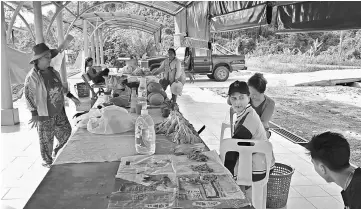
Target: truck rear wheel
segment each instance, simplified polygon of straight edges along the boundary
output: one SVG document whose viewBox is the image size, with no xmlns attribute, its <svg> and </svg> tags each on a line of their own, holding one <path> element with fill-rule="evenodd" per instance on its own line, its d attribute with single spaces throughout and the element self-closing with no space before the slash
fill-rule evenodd
<svg viewBox="0 0 361 209">
<path fill-rule="evenodd" d="M 215 79 L 213 74 L 207 74 L 207 77 L 213 80 Z"/>
<path fill-rule="evenodd" d="M 218 81 L 222 82 L 227 80 L 229 76 L 229 71 L 227 67 L 223 66 L 218 66 L 220 67 L 217 67 L 213 74 L 216 81 Z"/>
</svg>

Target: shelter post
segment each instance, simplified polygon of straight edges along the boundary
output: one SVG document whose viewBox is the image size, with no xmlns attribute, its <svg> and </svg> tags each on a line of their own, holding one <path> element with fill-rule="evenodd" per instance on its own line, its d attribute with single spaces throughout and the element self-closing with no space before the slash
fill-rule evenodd
<svg viewBox="0 0 361 209">
<path fill-rule="evenodd" d="M 35 35 L 36 41 L 35 39 L 36 44 L 44 43 L 43 29 L 43 25 L 41 1 L 33 1 L 34 17 L 35 31 Z"/>
<path fill-rule="evenodd" d="M 91 56 L 93 60 L 93 63 L 96 63 L 95 56 L 95 42 L 94 33 L 91 37 Z"/>
<path fill-rule="evenodd" d="M 84 62 L 87 57 L 89 57 L 89 43 L 87 29 L 87 20 L 83 19 L 83 35 L 84 41 L 83 60 L 81 62 L 82 69 L 85 69 L 85 64 Z"/>
<path fill-rule="evenodd" d="M 4 4 L 5 3 L 1 2 L 1 43 L 2 41 L 1 48 L 1 92 L 1 125 L 3 126 L 10 125 L 14 125 L 19 123 L 19 113 L 17 108 L 13 109 L 12 94 L 10 79 L 10 72 L 7 60 L 7 49 L 6 38 L 5 17 Z"/>
<path fill-rule="evenodd" d="M 102 36 L 103 32 L 102 29 L 99 29 L 99 35 L 100 51 L 100 56 L 101 64 L 104 64 L 104 51 L 103 46 L 104 48 L 103 43 L 104 45 L 103 40 L 103 34 Z"/>
<path fill-rule="evenodd" d="M 63 43 L 64 39 L 63 26 L 63 13 L 60 7 L 56 7 L 56 12 L 60 11 L 59 12 L 58 16 L 56 18 L 57 28 L 58 42 L 58 46 L 59 46 Z M 64 56 L 62 60 L 62 62 L 60 70 L 60 74 L 63 85 L 67 87 L 68 86 L 67 79 L 66 65 L 65 56 Z M 58 5 L 62 5 L 62 2 L 58 2 L 57 1 Z"/>
<path fill-rule="evenodd" d="M 95 54 L 96 58 L 96 64 L 99 65 L 100 65 L 100 59 L 99 44 L 99 40 L 98 29 L 96 29 L 94 35 L 93 34 L 95 41 L 95 46 L 96 50 L 95 48 L 96 56 Z"/>
</svg>

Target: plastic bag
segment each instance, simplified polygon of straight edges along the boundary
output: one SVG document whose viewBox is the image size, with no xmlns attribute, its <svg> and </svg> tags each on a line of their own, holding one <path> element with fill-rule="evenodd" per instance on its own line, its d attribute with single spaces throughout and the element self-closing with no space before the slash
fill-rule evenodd
<svg viewBox="0 0 361 209">
<path fill-rule="evenodd" d="M 81 115 L 82 116 L 76 118 L 76 126 L 80 128 L 87 128 L 87 124 L 88 124 L 90 118 L 94 118 L 99 117 L 102 115 L 99 109 L 91 109 L 88 113 Z"/>
<path fill-rule="evenodd" d="M 111 106 L 105 107 L 101 109 L 101 118 L 90 118 L 88 123 L 87 126 L 87 130 L 92 133 L 97 134 L 114 134 L 127 132 L 135 129 L 135 119 L 130 115 L 126 109 L 113 105 Z"/>
</svg>

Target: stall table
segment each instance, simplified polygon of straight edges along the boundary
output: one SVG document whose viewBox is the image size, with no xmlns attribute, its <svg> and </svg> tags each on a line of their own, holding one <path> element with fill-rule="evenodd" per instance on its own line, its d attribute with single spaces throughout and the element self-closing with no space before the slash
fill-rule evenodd
<svg viewBox="0 0 361 209">
<path fill-rule="evenodd" d="M 116 186 L 116 181 L 123 181 L 120 179 L 116 179 L 115 176 L 119 167 L 120 160 L 109 162 L 97 162 L 97 157 L 104 158 L 101 153 L 92 152 L 92 150 L 88 150 L 88 155 L 93 155 L 94 159 L 90 156 L 88 162 L 68 163 L 62 163 L 73 160 L 78 158 L 71 158 L 67 159 L 68 151 L 74 152 L 72 149 L 72 143 L 79 143 L 81 147 L 82 142 L 93 142 L 90 140 L 108 140 L 116 138 L 120 141 L 124 140 L 128 143 L 134 144 L 134 132 L 129 132 L 121 134 L 105 135 L 99 135 L 93 134 L 84 129 L 78 128 L 74 133 L 55 161 L 53 165 L 27 203 L 25 209 L 53 208 L 90 209 L 104 209 L 108 208 L 109 201 L 110 197 Z M 172 146 L 176 145 L 166 139 L 165 136 L 157 136 L 157 144 L 162 144 L 163 146 L 156 146 L 156 154 L 169 154 Z M 156 124 L 162 120 L 160 109 L 150 109 L 149 113 L 153 118 Z M 126 155 L 135 151 L 135 147 L 134 150 L 126 151 Z M 104 149 L 112 149 L 106 145 Z M 243 208 L 252 208 L 250 205 Z M 81 150 L 75 152 L 85 152 Z"/>
</svg>

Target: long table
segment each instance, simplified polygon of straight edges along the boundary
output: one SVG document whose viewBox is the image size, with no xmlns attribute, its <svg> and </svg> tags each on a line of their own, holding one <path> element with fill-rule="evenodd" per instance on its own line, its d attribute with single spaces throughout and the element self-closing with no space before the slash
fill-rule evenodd
<svg viewBox="0 0 361 209">
<path fill-rule="evenodd" d="M 72 163 L 53 165 L 25 206 L 26 209 L 35 209 L 44 208 L 48 209 L 52 208 L 91 209 L 107 209 L 111 193 L 113 192 L 116 185 L 116 180 L 115 176 L 119 166 L 120 160 L 112 162 L 92 162 Z M 98 139 L 106 137 L 114 137 L 124 139 L 135 134 L 131 132 L 121 134 L 109 135 L 98 135 L 92 134 L 83 129 L 77 129 L 70 139 L 68 143 L 58 157 L 59 158 L 64 156 L 69 148 L 68 144 L 73 141 L 77 141 L 81 142 L 82 138 L 87 137 L 91 139 Z M 168 141 L 168 145 L 164 146 L 156 146 L 156 154 L 169 154 L 171 145 L 175 146 L 176 145 Z M 162 120 L 160 110 L 161 109 L 152 109 L 148 111 L 156 123 Z M 164 145 L 164 136 L 157 136 L 157 144 L 160 143 Z M 251 206 L 248 206 L 243 209 L 252 208 Z"/>
</svg>

